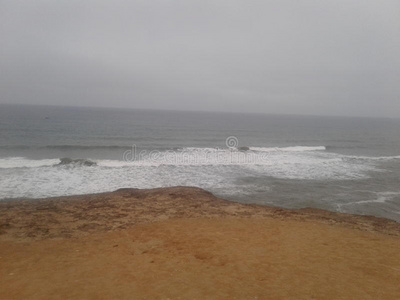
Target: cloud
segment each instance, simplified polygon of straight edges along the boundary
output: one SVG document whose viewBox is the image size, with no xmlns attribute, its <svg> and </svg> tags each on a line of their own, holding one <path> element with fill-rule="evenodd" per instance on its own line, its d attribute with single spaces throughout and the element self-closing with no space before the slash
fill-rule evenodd
<svg viewBox="0 0 400 300">
<path fill-rule="evenodd" d="M 307 1 L 282 0 L 270 1 L 101 1 L 0 1 L 0 37 L 2 44 L 0 51 L 0 102 L 42 104 L 131 107 L 168 109 L 236 111 L 280 113 L 391 116 L 400 116 L 400 3 L 396 1 L 351 0 Z"/>
</svg>

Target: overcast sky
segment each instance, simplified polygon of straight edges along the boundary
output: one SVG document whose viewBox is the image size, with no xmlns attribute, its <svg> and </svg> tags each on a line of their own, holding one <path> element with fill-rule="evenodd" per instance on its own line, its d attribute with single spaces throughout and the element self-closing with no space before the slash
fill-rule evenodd
<svg viewBox="0 0 400 300">
<path fill-rule="evenodd" d="M 304 114 L 377 116 L 400 116 L 400 0 L 283 0 L 269 1 L 201 0 L 197 1 L 147 0 L 139 1 L 97 0 L 91 1 L 55 0 L 0 0 L 0 103 L 17 103 L 192 110 Z"/>
</svg>

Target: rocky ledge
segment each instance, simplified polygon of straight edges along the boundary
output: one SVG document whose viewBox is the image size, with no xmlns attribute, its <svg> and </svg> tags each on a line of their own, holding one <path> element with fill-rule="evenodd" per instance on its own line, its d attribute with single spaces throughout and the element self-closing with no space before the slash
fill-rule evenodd
<svg viewBox="0 0 400 300">
<path fill-rule="evenodd" d="M 34 240 L 50 238 L 70 238 L 83 236 L 96 232 L 106 232 L 123 229 L 127 229 L 139 224 L 150 223 L 169 219 L 206 218 L 250 218 L 254 219 L 269 218 L 286 220 L 311 221 L 366 231 L 376 232 L 400 236 L 400 223 L 377 217 L 344 214 L 309 208 L 294 210 L 265 206 L 235 203 L 216 197 L 211 193 L 199 188 L 189 187 L 171 187 L 169 188 L 143 189 L 120 189 L 116 191 L 107 193 L 39 199 L 25 199 L 0 202 L 0 240 Z"/>
</svg>

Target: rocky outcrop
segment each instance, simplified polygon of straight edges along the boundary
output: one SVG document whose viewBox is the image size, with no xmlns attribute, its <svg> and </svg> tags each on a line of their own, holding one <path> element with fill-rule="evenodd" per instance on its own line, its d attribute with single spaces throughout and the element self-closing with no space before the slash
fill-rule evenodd
<svg viewBox="0 0 400 300">
<path fill-rule="evenodd" d="M 85 235 L 95 232 L 100 232 L 130 228 L 139 224 L 152 223 L 163 220 L 182 218 L 271 218 L 285 220 L 311 221 L 367 231 L 371 231 L 394 235 L 400 235 L 400 224 L 390 220 L 375 217 L 344 214 L 325 211 L 311 208 L 296 210 L 291 210 L 273 207 L 236 203 L 216 197 L 211 193 L 199 188 L 189 187 L 171 187 L 169 188 L 143 189 L 120 189 L 114 192 L 97 194 L 39 199 L 18 200 L 5 202 L 0 202 L 0 239 L 34 239 L 76 237 Z"/>
</svg>

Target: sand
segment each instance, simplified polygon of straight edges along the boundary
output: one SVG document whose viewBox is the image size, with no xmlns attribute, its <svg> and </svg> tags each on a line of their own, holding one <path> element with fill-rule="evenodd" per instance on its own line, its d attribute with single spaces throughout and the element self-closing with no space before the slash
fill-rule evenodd
<svg viewBox="0 0 400 300">
<path fill-rule="evenodd" d="M 125 189 L 110 193 L 37 200 L 15 201 L 0 203 L 0 299 L 400 299 L 400 223 L 373 217 L 339 214 L 314 209 L 292 210 L 234 203 L 217 198 L 205 191 L 195 188 L 176 187 L 164 189 L 145 190 Z"/>
</svg>

